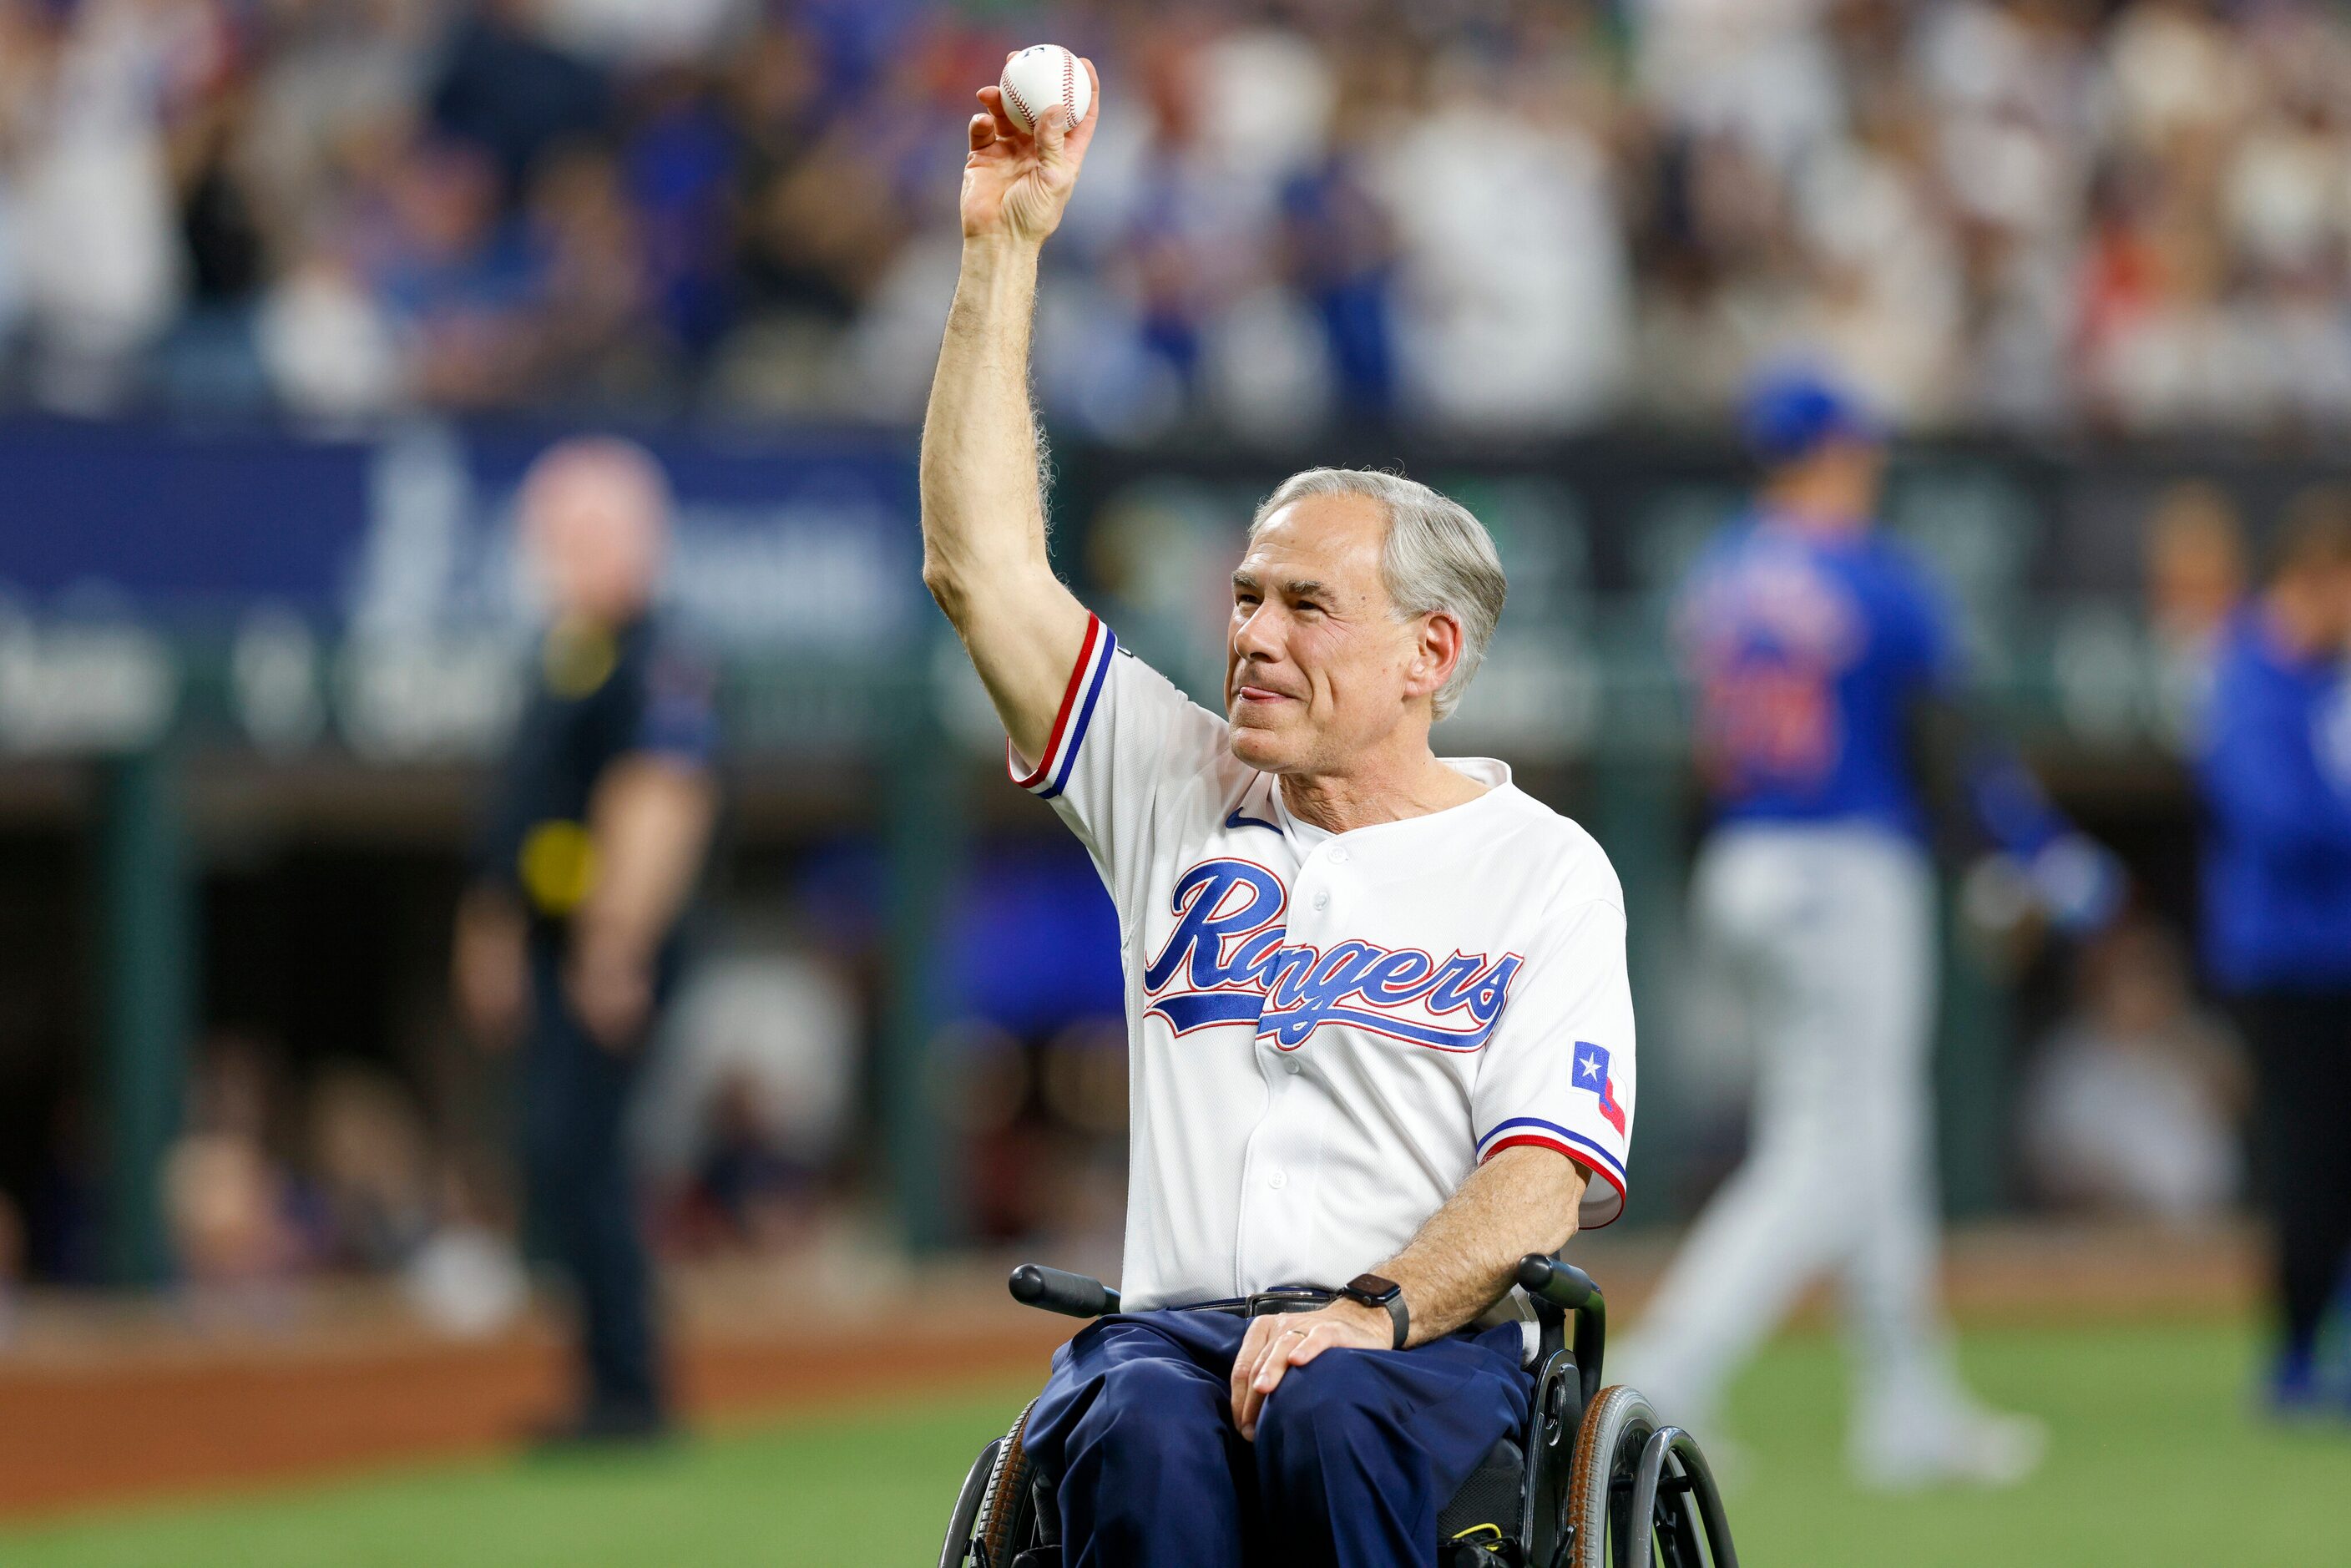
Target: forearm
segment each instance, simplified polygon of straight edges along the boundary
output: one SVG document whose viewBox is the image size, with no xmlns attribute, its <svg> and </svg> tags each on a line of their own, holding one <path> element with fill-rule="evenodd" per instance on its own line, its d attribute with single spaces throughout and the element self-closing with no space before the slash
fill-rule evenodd
<svg viewBox="0 0 2351 1568">
<path fill-rule="evenodd" d="M 998 236 L 968 240 L 923 433 L 921 475 L 925 583 L 960 635 L 1018 752 L 1031 759 L 1042 752 L 1085 630 L 1086 612 L 1052 574 L 1048 553 L 1036 421 L 1028 391 L 1028 361 L 1039 252 L 1035 244 Z"/>
<path fill-rule="evenodd" d="M 1397 1256 L 1371 1270 L 1400 1285 L 1410 1320 L 1406 1346 L 1427 1343 L 1471 1322 L 1510 1288 L 1519 1260 L 1530 1252 L 1553 1253 L 1573 1236 L 1586 1177 L 1581 1167 L 1553 1151 L 1526 1146 L 1505 1150 L 1472 1173 Z M 1229 1386 L 1235 1426 L 1245 1438 L 1254 1439 L 1259 1411 L 1279 1387 L 1290 1366 L 1307 1364 L 1332 1347 L 1384 1351 L 1393 1345 L 1393 1322 L 1385 1310 L 1344 1298 L 1307 1314 L 1253 1319 L 1236 1354 Z"/>
<path fill-rule="evenodd" d="M 590 826 L 599 868 L 594 888 L 574 921 L 583 938 L 648 956 L 680 916 L 697 880 L 716 813 L 716 789 L 705 769 L 640 755 L 618 762 L 599 786 L 590 811 Z"/>
<path fill-rule="evenodd" d="M 960 627 L 975 584 L 992 574 L 1048 569 L 1035 418 L 1029 393 L 1029 358 L 1039 263 L 1037 246 L 1003 237 L 967 240 L 923 427 L 920 474 L 925 582 Z"/>
<path fill-rule="evenodd" d="M 1533 1147 L 1508 1148 L 1477 1169 L 1394 1259 L 1372 1270 L 1400 1284 L 1410 1316 L 1410 1343 L 1426 1343 L 1472 1322 L 1509 1289 L 1520 1260 L 1529 1253 L 1554 1253 L 1573 1236 L 1586 1178 L 1581 1167 L 1554 1151 Z"/>
</svg>

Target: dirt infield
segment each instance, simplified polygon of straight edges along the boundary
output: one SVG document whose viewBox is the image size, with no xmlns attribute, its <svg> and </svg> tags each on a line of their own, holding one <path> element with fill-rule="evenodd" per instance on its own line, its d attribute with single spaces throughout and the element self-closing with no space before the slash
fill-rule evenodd
<svg viewBox="0 0 2351 1568">
<path fill-rule="evenodd" d="M 168 1304 L 56 1299 L 36 1301 L 16 1345 L 0 1355 L 0 1518 L 25 1519 L 133 1499 L 201 1493 L 360 1471 L 394 1461 L 496 1452 L 558 1406 L 565 1380 L 554 1325 L 540 1318 L 491 1342 L 453 1343 L 430 1336 L 381 1289 L 349 1285 L 308 1293 L 274 1327 L 199 1328 Z M 901 1267 L 880 1261 L 852 1269 L 817 1260 L 698 1271 L 673 1286 L 683 1401 L 696 1423 L 722 1423 L 815 1405 L 1041 1374 L 1046 1356 L 1074 1325 L 1016 1308 L 1004 1297 L 998 1262 L 968 1262 L 926 1276 L 918 1293 Z M 2006 1321 L 2243 1312 L 2253 1299 L 2258 1251 L 2245 1234 L 2000 1228 L 1960 1234 L 1949 1250 L 1950 1297 L 1963 1320 Z M 1636 1308 L 1667 1254 L 1662 1240 L 1635 1238 L 1580 1245 L 1577 1256 L 1607 1287 L 1619 1313 Z"/>
</svg>

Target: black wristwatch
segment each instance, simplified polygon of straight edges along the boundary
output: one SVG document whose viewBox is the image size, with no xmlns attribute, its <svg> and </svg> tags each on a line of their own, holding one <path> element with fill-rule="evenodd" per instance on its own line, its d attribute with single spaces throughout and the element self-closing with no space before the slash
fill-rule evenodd
<svg viewBox="0 0 2351 1568">
<path fill-rule="evenodd" d="M 1366 1272 L 1357 1276 L 1339 1291 L 1340 1296 L 1362 1305 L 1384 1309 L 1391 1318 L 1395 1328 L 1392 1349 L 1402 1350 L 1409 1336 L 1409 1313 L 1399 1284 L 1378 1275 Z"/>
</svg>

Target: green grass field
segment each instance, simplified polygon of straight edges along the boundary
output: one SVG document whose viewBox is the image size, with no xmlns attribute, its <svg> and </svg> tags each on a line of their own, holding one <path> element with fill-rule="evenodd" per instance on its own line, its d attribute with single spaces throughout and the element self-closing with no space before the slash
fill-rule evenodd
<svg viewBox="0 0 2351 1568">
<path fill-rule="evenodd" d="M 2245 1562 L 2278 1568 L 2351 1564 L 2351 1428 L 2277 1433 L 2247 1417 L 2244 1397 L 2252 1350 L 2241 1332 L 2159 1325 L 1978 1333 L 1966 1344 L 1970 1373 L 1990 1398 L 2044 1416 L 2056 1437 L 2051 1463 L 2034 1481 L 2012 1492 L 1882 1499 L 1854 1493 L 1841 1469 L 1842 1375 L 1833 1341 L 1811 1334 L 1779 1343 L 1740 1385 L 1736 1419 L 1750 1452 L 1730 1507 L 1744 1562 L 1761 1567 L 2208 1564 Z M 0 1535 L 0 1560 L 16 1568 L 645 1568 L 651 1565 L 928 1563 L 963 1468 L 1026 1393 L 1007 1387 L 993 1394 L 963 1393 L 925 1413 L 902 1402 L 720 1435 L 638 1459 L 472 1463 L 266 1496 L 143 1510 Z"/>
</svg>

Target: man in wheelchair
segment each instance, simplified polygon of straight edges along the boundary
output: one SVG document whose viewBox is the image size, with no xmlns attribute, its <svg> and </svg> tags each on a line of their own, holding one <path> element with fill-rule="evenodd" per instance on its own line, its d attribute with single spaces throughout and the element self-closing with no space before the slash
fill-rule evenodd
<svg viewBox="0 0 2351 1568">
<path fill-rule="evenodd" d="M 1065 1563 L 1200 1568 L 1266 1554 L 1285 1564 L 1392 1565 L 1432 1557 L 1439 1509 L 1530 1407 L 1515 1270 L 1621 1211 L 1635 1081 L 1622 894 L 1605 855 L 1583 830 L 1515 789 L 1498 761 L 1438 758 L 1428 735 L 1466 690 L 1493 632 L 1506 585 L 1488 533 L 1467 510 L 1425 486 L 1385 473 L 1315 469 L 1291 477 L 1256 511 L 1233 581 L 1222 714 L 1199 706 L 1131 653 L 1057 580 L 1049 561 L 1026 367 L 1040 251 L 1069 200 L 1102 110 L 1072 127 L 1056 108 L 1023 134 L 990 87 L 970 125 L 961 274 L 932 393 L 921 459 L 925 581 L 960 635 L 1007 730 L 1013 779 L 1050 804 L 1088 847 L 1118 907 L 1126 977 L 1133 1121 L 1123 1305 L 1065 1345 L 1024 1427 L 1026 1457 L 1054 1479 Z"/>
</svg>

